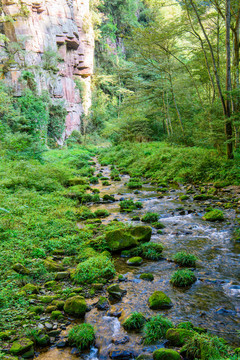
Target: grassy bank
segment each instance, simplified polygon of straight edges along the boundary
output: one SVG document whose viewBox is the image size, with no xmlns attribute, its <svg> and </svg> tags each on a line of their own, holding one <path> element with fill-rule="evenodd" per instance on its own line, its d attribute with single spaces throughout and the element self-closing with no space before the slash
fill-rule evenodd
<svg viewBox="0 0 240 360">
<path fill-rule="evenodd" d="M 229 161 L 219 156 L 216 151 L 212 150 L 194 147 L 172 146 L 163 142 L 152 142 L 150 143 L 124 143 L 120 145 L 103 150 L 100 158 L 101 164 L 117 164 L 120 170 L 128 171 L 131 176 L 143 176 L 158 181 L 175 181 L 185 183 L 209 182 L 223 181 L 230 184 L 240 184 L 240 158 L 237 154 L 235 160 Z"/>
</svg>

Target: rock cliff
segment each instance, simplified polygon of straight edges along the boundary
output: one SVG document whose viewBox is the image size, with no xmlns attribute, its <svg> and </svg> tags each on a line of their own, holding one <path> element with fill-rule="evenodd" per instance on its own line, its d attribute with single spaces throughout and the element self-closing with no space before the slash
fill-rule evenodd
<svg viewBox="0 0 240 360">
<path fill-rule="evenodd" d="M 25 83 L 21 80 L 22 72 L 27 70 L 34 74 L 37 90 L 40 94 L 44 90 L 48 90 L 54 102 L 63 101 L 68 112 L 66 120 L 66 130 L 63 136 L 67 136 L 74 130 L 80 130 L 82 113 L 87 112 L 91 102 L 91 78 L 93 67 L 94 37 L 90 20 L 89 0 L 1 0 L 4 19 L 2 22 L 0 32 L 10 40 L 1 43 L 1 64 L 3 76 L 13 87 L 17 96 L 21 95 Z M 76 86 L 76 79 L 79 79 L 78 86 Z"/>
</svg>

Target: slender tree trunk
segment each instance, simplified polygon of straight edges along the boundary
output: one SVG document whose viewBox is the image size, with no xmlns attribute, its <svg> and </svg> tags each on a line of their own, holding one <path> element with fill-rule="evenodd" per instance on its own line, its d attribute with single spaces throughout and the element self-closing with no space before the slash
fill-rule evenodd
<svg viewBox="0 0 240 360">
<path fill-rule="evenodd" d="M 176 100 L 173 87 L 172 78 L 170 72 L 169 74 L 169 78 L 171 91 L 173 100 L 177 114 L 179 122 L 183 135 L 185 135 L 184 129 L 182 121 L 181 116 Z"/>
<path fill-rule="evenodd" d="M 227 155 L 228 159 L 233 159 L 233 145 L 232 138 L 233 134 L 231 116 L 231 97 L 230 93 L 231 89 L 231 59 L 230 38 L 230 25 L 231 17 L 230 6 L 231 0 L 226 0 L 226 91 L 227 91 L 225 103 L 226 113 L 225 128 L 225 132 L 227 140 Z"/>
<path fill-rule="evenodd" d="M 162 97 L 164 108 L 165 117 L 165 121 L 168 137 L 170 134 L 168 123 L 168 117 L 165 101 L 164 96 L 164 92 L 162 93 Z"/>
</svg>

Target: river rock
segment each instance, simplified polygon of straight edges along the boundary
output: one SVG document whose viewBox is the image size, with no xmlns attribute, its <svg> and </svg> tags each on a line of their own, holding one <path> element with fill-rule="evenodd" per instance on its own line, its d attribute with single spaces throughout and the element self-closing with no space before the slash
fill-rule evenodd
<svg viewBox="0 0 240 360">
<path fill-rule="evenodd" d="M 142 258 L 138 256 L 139 257 L 134 257 L 130 258 L 127 262 L 128 265 L 135 266 L 139 266 L 143 263 L 143 259 Z"/>
<path fill-rule="evenodd" d="M 10 353 L 17 356 L 22 355 L 33 349 L 33 346 L 34 342 L 27 338 L 22 338 L 14 342 L 13 343 L 10 349 Z"/>
<path fill-rule="evenodd" d="M 152 231 L 151 227 L 147 226 L 138 226 L 131 229 L 121 229 L 109 231 L 107 231 L 105 236 L 106 240 L 108 246 L 111 251 L 117 251 L 126 249 L 139 245 L 140 243 L 149 242 L 151 238 Z"/>
<path fill-rule="evenodd" d="M 56 281 L 66 279 L 70 277 L 70 273 L 67 271 L 63 271 L 65 272 L 57 272 L 55 275 L 55 280 L 58 280 Z"/>
<path fill-rule="evenodd" d="M 173 305 L 170 298 L 163 292 L 161 291 L 155 291 L 149 298 L 148 302 L 149 304 L 150 309 L 156 310 L 167 309 L 172 307 Z"/>
<path fill-rule="evenodd" d="M 96 306 L 98 310 L 103 310 L 101 311 L 108 310 L 110 306 L 109 303 L 108 299 L 104 297 L 100 297 L 100 298 L 97 303 Z"/>
<path fill-rule="evenodd" d="M 129 342 L 130 339 L 128 335 L 126 335 L 123 337 L 113 338 L 112 341 L 115 345 L 125 344 L 125 343 Z"/>
<path fill-rule="evenodd" d="M 107 291 L 109 294 L 110 299 L 115 299 L 120 300 L 124 295 L 125 293 L 126 295 L 127 291 L 120 288 L 118 284 L 114 284 L 110 285 L 107 289 Z"/>
<path fill-rule="evenodd" d="M 15 264 L 14 264 L 12 268 L 13 268 L 13 270 L 22 275 L 28 275 L 30 274 L 30 270 L 26 268 L 26 267 L 19 263 Z"/>
<path fill-rule="evenodd" d="M 77 295 L 78 296 L 74 296 L 66 300 L 65 304 L 64 305 L 64 311 L 68 314 L 73 315 L 78 317 L 82 317 L 85 315 L 87 308 L 86 302 L 84 298 L 84 297 Z"/>
<path fill-rule="evenodd" d="M 154 351 L 153 355 L 153 359 L 156 360 L 181 360 L 181 356 L 180 355 L 177 351 L 170 349 L 161 349 Z"/>
<path fill-rule="evenodd" d="M 134 357 L 134 353 L 132 351 L 122 350 L 118 350 L 116 351 L 111 351 L 109 354 L 110 358 L 116 360 L 126 360 L 133 359 Z"/>
</svg>

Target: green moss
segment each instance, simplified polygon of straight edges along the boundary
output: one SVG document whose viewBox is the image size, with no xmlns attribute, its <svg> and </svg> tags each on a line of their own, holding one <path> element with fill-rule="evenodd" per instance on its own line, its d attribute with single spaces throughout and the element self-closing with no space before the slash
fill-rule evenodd
<svg viewBox="0 0 240 360">
<path fill-rule="evenodd" d="M 66 300 L 65 304 L 64 305 L 64 311 L 68 314 L 73 315 L 77 317 L 82 317 L 85 315 L 87 308 L 86 302 L 84 298 L 81 296 L 77 295 Z"/>
<path fill-rule="evenodd" d="M 134 202 L 134 201 L 130 199 L 131 200 L 125 200 L 121 201 L 119 205 L 120 205 L 121 212 L 122 211 L 132 211 L 137 209 L 141 209 L 142 207 L 142 203 L 140 202 Z"/>
<path fill-rule="evenodd" d="M 187 322 L 182 322 L 177 325 L 177 328 L 181 329 L 192 330 L 193 330 L 194 326 L 190 321 L 185 321 Z"/>
<path fill-rule="evenodd" d="M 172 276 L 170 281 L 173 286 L 180 287 L 188 287 L 192 285 L 197 279 L 195 275 L 192 271 L 188 270 L 177 270 Z"/>
<path fill-rule="evenodd" d="M 170 349 L 158 349 L 160 350 L 155 350 L 153 353 L 153 360 L 181 360 L 181 356 L 180 355 L 177 351 Z"/>
<path fill-rule="evenodd" d="M 173 346 L 179 347 L 184 345 L 188 339 L 192 338 L 194 336 L 194 332 L 195 331 L 178 328 L 179 329 L 169 329 L 166 334 L 166 338 L 169 342 L 170 345 Z"/>
<path fill-rule="evenodd" d="M 75 346 L 81 351 L 91 348 L 89 347 L 94 343 L 95 337 L 94 329 L 92 325 L 86 323 L 82 323 L 84 324 L 77 325 L 72 328 L 69 332 L 68 337 L 69 343 L 71 346 Z"/>
<path fill-rule="evenodd" d="M 133 312 L 132 314 L 125 319 L 122 325 L 123 325 L 124 329 L 130 331 L 134 330 L 138 330 L 142 329 L 146 321 L 146 319 L 142 313 L 137 312 Z"/>
<path fill-rule="evenodd" d="M 179 253 L 175 254 L 174 259 L 173 257 L 174 262 L 181 266 L 186 267 L 195 267 L 196 265 L 197 257 L 191 254 L 187 254 L 187 253 L 183 251 L 181 252 L 177 252 Z"/>
<path fill-rule="evenodd" d="M 207 200 L 211 198 L 213 196 L 206 194 L 200 194 L 196 195 L 192 198 L 195 200 Z"/>
<path fill-rule="evenodd" d="M 14 342 L 13 343 L 10 349 L 10 353 L 14 355 L 21 355 L 25 353 L 30 350 L 33 346 L 34 342 L 27 338 L 22 338 Z"/>
<path fill-rule="evenodd" d="M 224 215 L 222 211 L 217 209 L 210 211 L 206 213 L 203 217 L 204 220 L 213 222 L 216 221 L 223 221 L 224 219 Z"/>
<path fill-rule="evenodd" d="M 114 196 L 106 194 L 103 196 L 103 200 L 105 201 L 109 201 L 114 202 L 115 200 Z"/>
<path fill-rule="evenodd" d="M 51 317 L 52 319 L 56 319 L 63 318 L 63 313 L 62 315 L 61 311 L 57 310 L 51 312 Z"/>
<path fill-rule="evenodd" d="M 94 257 L 98 255 L 98 254 L 93 248 L 89 247 L 86 247 L 84 246 L 79 249 L 79 253 L 77 257 L 77 261 L 80 262 L 82 262 L 92 257 Z"/>
<path fill-rule="evenodd" d="M 160 222 L 156 221 L 158 222 L 153 222 L 152 225 L 154 227 L 157 229 L 161 229 L 165 228 L 165 225 Z"/>
<path fill-rule="evenodd" d="M 163 338 L 165 338 L 167 330 L 173 327 L 173 325 L 171 321 L 164 317 L 160 315 L 156 315 L 158 316 L 153 317 L 147 322 L 145 324 L 143 329 L 144 335 L 144 344 L 149 345 L 149 344 L 153 344 L 159 340 Z"/>
<path fill-rule="evenodd" d="M 154 279 L 154 275 L 151 273 L 144 273 L 140 275 L 140 279 L 146 280 L 149 281 L 153 281 Z"/>
<path fill-rule="evenodd" d="M 73 279 L 78 283 L 84 284 L 87 283 L 92 283 L 99 280 L 100 279 L 104 278 L 105 279 L 111 279 L 115 274 L 115 268 L 113 263 L 109 257 L 101 255 L 99 255 L 95 257 L 92 257 L 83 262 L 78 265 L 73 275 Z"/>
<path fill-rule="evenodd" d="M 154 310 L 167 309 L 172 307 L 173 305 L 170 299 L 164 292 L 160 291 L 156 291 L 148 298 L 149 307 Z"/>
<path fill-rule="evenodd" d="M 32 284 L 27 284 L 21 289 L 24 290 L 26 293 L 31 294 L 38 294 L 39 290 L 38 287 Z"/>
<path fill-rule="evenodd" d="M 110 215 L 108 211 L 105 209 L 99 209 L 94 212 L 94 213 L 97 218 L 104 218 L 109 216 Z"/>
<path fill-rule="evenodd" d="M 189 199 L 189 196 L 187 195 L 183 195 L 178 198 L 182 201 L 184 201 Z"/>
<path fill-rule="evenodd" d="M 38 297 L 39 301 L 46 304 L 50 303 L 58 297 L 57 295 L 43 295 Z"/>
<path fill-rule="evenodd" d="M 130 180 L 127 185 L 129 189 L 138 189 L 142 188 L 142 183 L 140 181 L 132 180 L 130 178 Z"/>
<path fill-rule="evenodd" d="M 131 258 L 127 261 L 128 266 L 129 265 L 134 266 L 140 266 L 142 264 L 143 260 L 141 257 L 133 257 Z"/>
<path fill-rule="evenodd" d="M 107 231 L 105 236 L 107 245 L 110 250 L 113 251 L 117 251 L 133 247 L 138 245 L 142 242 L 146 242 L 150 241 L 152 231 L 150 227 L 144 226 L 138 226 L 131 229 L 120 229 L 109 231 Z"/>
<path fill-rule="evenodd" d="M 56 272 L 63 271 L 64 269 L 63 265 L 58 263 L 54 261 L 50 258 L 46 258 L 48 259 L 44 260 L 44 264 L 46 268 L 49 272 Z"/>
<path fill-rule="evenodd" d="M 141 221 L 148 223 L 153 223 L 157 222 L 159 218 L 159 214 L 150 212 L 147 212 L 141 219 Z"/>
</svg>

